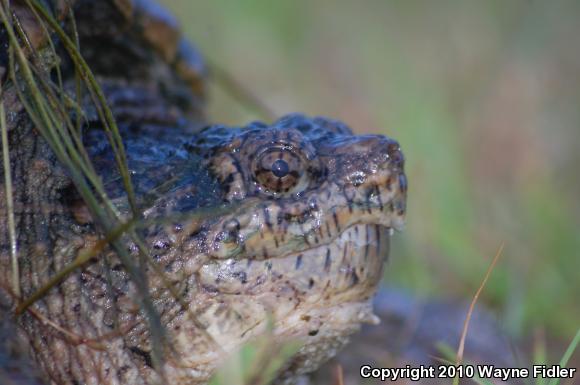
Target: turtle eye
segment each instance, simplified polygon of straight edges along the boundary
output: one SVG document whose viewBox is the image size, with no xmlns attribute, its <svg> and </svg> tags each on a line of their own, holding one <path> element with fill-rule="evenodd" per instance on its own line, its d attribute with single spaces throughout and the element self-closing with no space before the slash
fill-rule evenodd
<svg viewBox="0 0 580 385">
<path fill-rule="evenodd" d="M 253 171 L 254 179 L 258 185 L 258 189 L 267 193 L 276 194 L 292 193 L 299 192 L 299 188 L 304 185 L 303 181 L 306 161 L 302 158 L 301 154 L 296 153 L 291 147 L 269 149 L 259 154 L 254 163 Z"/>
<path fill-rule="evenodd" d="M 285 160 L 281 159 L 277 159 L 272 165 L 271 170 L 274 175 L 279 178 L 282 178 L 289 174 L 289 170 L 290 172 L 288 163 Z"/>
</svg>

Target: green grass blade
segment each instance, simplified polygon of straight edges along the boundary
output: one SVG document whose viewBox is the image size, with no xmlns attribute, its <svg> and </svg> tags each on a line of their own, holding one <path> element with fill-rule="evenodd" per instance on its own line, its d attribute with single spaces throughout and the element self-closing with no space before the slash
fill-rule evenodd
<svg viewBox="0 0 580 385">
<path fill-rule="evenodd" d="M 88 85 L 88 89 L 95 94 L 98 103 L 95 103 L 98 114 L 102 117 L 102 121 L 107 132 L 110 136 L 110 143 L 113 148 L 118 167 L 120 172 L 130 205 L 134 216 L 139 217 L 139 210 L 136 203 L 136 200 L 127 165 L 126 156 L 121 137 L 112 112 L 108 106 L 105 96 L 88 65 L 78 50 L 76 45 L 59 25 L 59 24 L 37 0 L 27 1 L 29 6 L 41 15 L 43 20 L 52 28 L 61 40 L 65 48 Z"/>
<path fill-rule="evenodd" d="M 539 365 L 547 363 L 548 361 L 546 349 L 546 343 L 545 338 L 542 332 L 541 338 L 537 333 L 534 337 L 533 350 L 533 365 Z M 548 382 L 545 378 L 539 377 L 535 379 L 535 385 L 544 385 Z"/>
<path fill-rule="evenodd" d="M 0 120 L 3 158 L 4 175 L 6 202 L 8 227 L 10 246 L 10 250 L 12 269 L 12 282 L 14 294 L 20 298 L 19 267 L 18 263 L 17 244 L 12 190 L 12 180 L 11 175 L 7 128 L 4 105 L 2 101 L 0 101 Z"/>
<path fill-rule="evenodd" d="M 46 83 L 42 92 L 37 83 L 37 78 L 42 83 L 43 75 L 35 75 L 13 29 L 8 8 L 3 3 L 0 7 L 0 18 L 6 29 L 11 47 L 15 54 L 16 60 L 12 59 L 10 69 L 11 79 L 21 102 L 36 128 L 52 148 L 57 158 L 68 170 L 79 193 L 87 205 L 94 219 L 104 230 L 105 236 L 109 236 L 120 222 L 120 218 L 98 182 L 93 182 L 93 187 L 102 191 L 101 198 L 106 207 L 105 211 L 87 181 L 91 180 L 98 181 L 98 176 L 94 175 L 83 165 L 82 157 L 68 135 L 65 124 L 60 120 L 51 100 L 57 102 Z M 147 280 L 144 269 L 145 263 L 137 263 L 134 257 L 130 256 L 126 249 L 126 240 L 115 239 L 110 242 L 135 285 L 137 286 L 139 295 L 136 301 L 142 308 L 150 327 L 152 346 L 152 360 L 155 368 L 161 369 L 163 360 L 163 346 L 165 346 L 164 329 L 149 293 Z M 111 116 L 103 125 L 113 132 L 110 137 L 119 137 L 117 144 L 113 139 L 111 143 L 122 175 L 127 173 L 126 159 L 122 147 L 119 147 L 120 137 L 103 95 L 88 67 L 81 57 L 84 79 L 89 78 L 89 86 L 99 97 L 100 107 Z M 55 26 L 64 34 L 57 22 L 47 14 L 42 14 L 54 30 Z M 132 187 L 128 178 L 123 178 L 128 197 L 132 199 Z M 71 55 L 80 58 L 80 54 L 74 45 L 71 47 Z M 24 80 L 25 89 L 20 89 L 20 79 L 19 74 Z M 18 61 L 18 76 L 15 69 L 15 61 Z M 44 9 L 34 8 L 41 14 Z M 139 217 L 134 209 L 134 219 Z"/>
<path fill-rule="evenodd" d="M 573 354 L 580 343 L 580 328 L 579 328 L 569 345 L 561 359 L 559 363 L 560 367 L 565 367 L 567 364 L 572 355 Z M 560 381 L 559 377 L 551 380 L 549 384 L 550 385 L 558 385 Z"/>
</svg>

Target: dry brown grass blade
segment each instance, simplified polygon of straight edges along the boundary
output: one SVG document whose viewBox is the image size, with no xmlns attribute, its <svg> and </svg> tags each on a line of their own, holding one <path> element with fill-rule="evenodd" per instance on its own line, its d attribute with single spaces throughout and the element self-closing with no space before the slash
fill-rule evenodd
<svg viewBox="0 0 580 385">
<path fill-rule="evenodd" d="M 502 242 L 495 255 L 489 267 L 488 268 L 484 277 L 470 304 L 468 312 L 465 319 L 459 344 L 456 357 L 456 365 L 460 365 L 463 361 L 465 342 L 472 314 L 474 310 L 476 304 L 481 293 L 493 271 L 498 260 L 502 253 L 504 247 L 504 243 Z M 453 385 L 457 385 L 459 381 L 459 377 L 455 377 L 453 381 Z"/>
<path fill-rule="evenodd" d="M 335 378 L 335 385 L 344 385 L 343 370 L 341 363 L 336 365 Z"/>
</svg>

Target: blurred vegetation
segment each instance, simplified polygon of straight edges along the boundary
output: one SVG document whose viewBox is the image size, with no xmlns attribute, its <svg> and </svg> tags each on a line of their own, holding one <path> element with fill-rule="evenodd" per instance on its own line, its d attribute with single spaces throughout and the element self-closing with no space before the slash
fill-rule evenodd
<svg viewBox="0 0 580 385">
<path fill-rule="evenodd" d="M 394 236 L 394 248 L 385 279 L 425 295 L 471 298 L 499 244 L 505 242 L 505 251 L 480 299 L 497 312 L 506 329 L 514 336 L 528 335 L 532 329 L 547 328 L 550 335 L 570 341 L 580 323 L 580 172 L 580 45 L 575 42 L 580 34 L 580 1 L 441 1 L 437 2 L 296 0 L 270 1 L 211 1 L 167 0 L 163 1 L 177 15 L 188 37 L 212 60 L 278 114 L 296 111 L 339 118 L 358 131 L 384 133 L 399 140 L 406 154 L 410 187 L 407 230 Z M 260 118 L 234 101 L 226 91 L 213 85 L 210 91 L 210 121 L 234 124 Z"/>
</svg>

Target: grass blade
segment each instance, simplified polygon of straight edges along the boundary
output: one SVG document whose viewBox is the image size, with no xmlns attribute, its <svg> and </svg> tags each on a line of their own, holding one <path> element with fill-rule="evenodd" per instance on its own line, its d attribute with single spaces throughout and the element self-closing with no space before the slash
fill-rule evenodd
<svg viewBox="0 0 580 385">
<path fill-rule="evenodd" d="M 43 21 L 47 23 L 58 36 L 70 56 L 75 64 L 75 68 L 79 69 L 82 78 L 84 78 L 90 91 L 95 94 L 97 102 L 95 106 L 107 133 L 110 135 L 110 143 L 113 148 L 119 171 L 122 177 L 130 206 L 134 216 L 139 217 L 139 211 L 136 200 L 127 165 L 126 156 L 120 134 L 111 110 L 108 105 L 104 94 L 90 68 L 78 50 L 76 45 L 65 32 L 58 23 L 37 0 L 27 0 L 27 4 L 41 16 Z"/>
<path fill-rule="evenodd" d="M 572 355 L 573 354 L 580 343 L 580 328 L 579 328 L 569 345 L 561 359 L 559 363 L 560 367 L 565 367 L 567 364 Z M 555 378 L 548 384 L 551 385 L 558 385 L 560 381 L 560 379 L 559 378 Z"/>
<path fill-rule="evenodd" d="M 21 294 L 20 291 L 19 272 L 16 235 L 12 189 L 12 183 L 9 152 L 7 128 L 4 105 L 2 101 L 0 101 L 0 119 L 2 146 L 4 175 L 5 189 L 8 228 L 10 244 L 10 250 L 12 269 L 12 279 L 13 291 L 18 298 Z"/>
<path fill-rule="evenodd" d="M 470 304 L 469 308 L 464 324 L 457 353 L 456 365 L 462 364 L 466 338 L 470 320 L 476 304 L 478 299 L 490 276 L 502 252 L 504 247 L 504 243 L 502 243 L 499 248 L 490 265 L 487 270 L 485 275 Z M 453 381 L 453 385 L 458 385 L 459 381 L 459 377 L 456 376 Z"/>
</svg>

